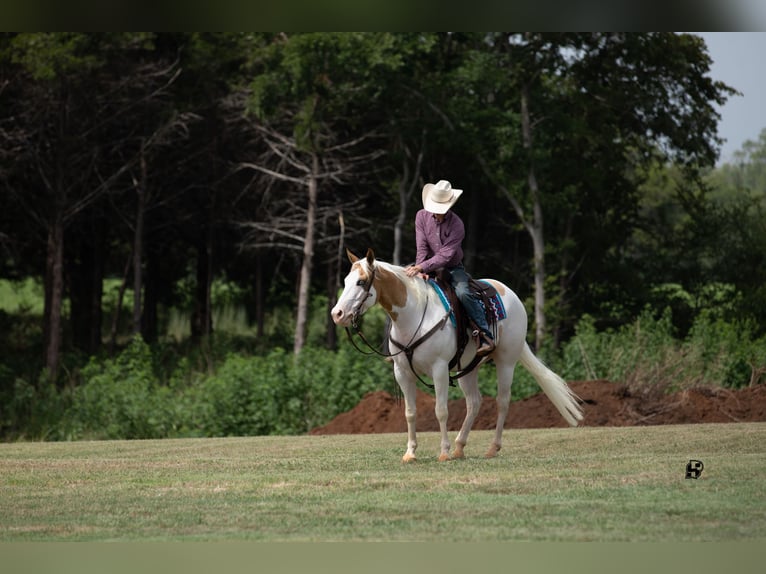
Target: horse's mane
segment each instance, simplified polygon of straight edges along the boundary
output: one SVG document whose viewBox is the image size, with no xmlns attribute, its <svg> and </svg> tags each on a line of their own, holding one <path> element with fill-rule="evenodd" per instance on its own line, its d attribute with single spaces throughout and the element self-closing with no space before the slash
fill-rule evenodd
<svg viewBox="0 0 766 574">
<path fill-rule="evenodd" d="M 400 276 L 406 276 L 405 269 L 403 266 L 396 265 L 392 263 L 382 260 L 375 258 L 375 266 L 379 265 L 388 271 L 392 272 Z"/>
<path fill-rule="evenodd" d="M 409 277 L 405 271 L 405 267 L 381 260 L 376 258 L 375 261 L 375 265 L 379 266 L 387 271 L 392 273 L 404 282 L 419 289 L 424 289 L 427 285 L 427 283 L 417 277 Z"/>
</svg>

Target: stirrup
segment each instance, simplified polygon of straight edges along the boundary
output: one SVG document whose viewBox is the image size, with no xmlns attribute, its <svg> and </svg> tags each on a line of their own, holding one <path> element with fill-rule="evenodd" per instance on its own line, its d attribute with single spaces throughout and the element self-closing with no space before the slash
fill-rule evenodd
<svg viewBox="0 0 766 574">
<path fill-rule="evenodd" d="M 479 343 L 476 352 L 477 356 L 484 356 L 489 354 L 495 350 L 496 345 L 493 339 L 486 336 L 482 334 L 479 339 Z"/>
<path fill-rule="evenodd" d="M 481 357 L 488 355 L 495 350 L 496 346 L 492 341 L 488 342 L 486 341 L 477 349 L 476 354 Z"/>
</svg>

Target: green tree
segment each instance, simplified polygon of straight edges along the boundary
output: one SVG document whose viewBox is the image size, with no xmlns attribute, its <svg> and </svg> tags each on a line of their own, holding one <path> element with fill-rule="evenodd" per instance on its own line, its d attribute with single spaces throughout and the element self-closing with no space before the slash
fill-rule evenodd
<svg viewBox="0 0 766 574">
<path fill-rule="evenodd" d="M 704 258 L 705 267 L 709 276 L 717 281 L 734 285 L 742 296 L 738 311 L 740 315 L 754 317 L 758 325 L 766 325 L 766 230 L 765 220 L 766 214 L 766 128 L 760 134 L 758 141 L 746 141 L 734 155 L 734 163 L 724 164 L 710 174 L 709 207 L 704 225 L 707 231 Z"/>
<path fill-rule="evenodd" d="M 555 254 L 558 270 L 553 276 L 561 277 L 558 295 L 593 299 L 594 285 L 608 288 L 609 283 L 624 284 L 619 279 L 628 231 L 636 225 L 642 169 L 657 157 L 680 166 L 686 185 L 678 189 L 687 209 L 700 202 L 702 169 L 713 164 L 717 153 L 715 104 L 722 104 L 733 90 L 709 77 L 710 60 L 702 40 L 689 34 L 654 33 L 644 34 L 505 34 L 492 38 L 498 66 L 506 71 L 515 88 L 508 91 L 509 98 L 499 102 L 497 113 L 507 116 L 513 108 L 520 110 L 515 131 L 499 119 L 493 122 L 489 146 L 479 150 L 487 174 L 510 203 L 531 237 L 535 270 L 535 312 L 538 346 L 545 330 L 545 278 L 551 275 L 545 256 Z M 577 307 L 587 309 L 584 299 Z"/>
<path fill-rule="evenodd" d="M 355 182 L 357 191 L 363 170 L 369 170 L 382 151 L 372 143 L 380 138 L 379 118 L 375 118 L 381 75 L 399 65 L 396 38 L 391 34 L 312 33 L 288 35 L 284 34 L 257 36 L 250 54 L 253 79 L 249 86 L 249 110 L 266 145 L 266 153 L 255 161 L 243 162 L 243 166 L 257 171 L 265 177 L 265 188 L 272 188 L 284 198 L 302 194 L 303 200 L 289 199 L 289 203 L 300 208 L 286 218 L 282 218 L 270 230 L 289 239 L 289 243 L 301 250 L 301 266 L 299 275 L 294 350 L 298 354 L 305 343 L 308 306 L 316 246 L 320 204 L 320 197 Z M 349 209 L 355 202 L 347 202 L 343 209 Z M 339 199 L 335 194 L 336 214 Z"/>
<path fill-rule="evenodd" d="M 115 95 L 128 91 L 130 84 L 121 84 L 108 67 L 109 57 L 116 53 L 145 49 L 150 37 L 145 34 L 112 34 L 27 33 L 4 36 L 5 72 L 14 79 L 13 88 L 3 95 L 8 107 L 4 146 L 13 150 L 14 168 L 6 174 L 6 191 L 24 206 L 28 221 L 44 230 L 46 247 L 44 328 L 45 364 L 52 379 L 57 375 L 61 345 L 62 309 L 64 294 L 64 258 L 65 230 L 105 194 L 129 170 L 130 160 L 110 164 L 109 159 L 111 148 L 103 138 L 106 126 L 122 119 L 125 109 L 112 104 Z M 103 90 L 92 89 L 99 81 Z M 98 98 L 109 93 L 109 100 Z"/>
</svg>

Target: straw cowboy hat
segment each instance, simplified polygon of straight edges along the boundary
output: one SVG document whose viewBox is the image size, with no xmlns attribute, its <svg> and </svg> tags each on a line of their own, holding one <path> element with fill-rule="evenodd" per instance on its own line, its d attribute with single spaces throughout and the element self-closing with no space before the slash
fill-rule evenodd
<svg viewBox="0 0 766 574">
<path fill-rule="evenodd" d="M 422 190 L 422 195 L 423 205 L 426 211 L 437 214 L 445 214 L 458 199 L 464 190 L 452 188 L 450 182 L 446 180 L 441 180 L 435 184 L 427 183 Z"/>
</svg>

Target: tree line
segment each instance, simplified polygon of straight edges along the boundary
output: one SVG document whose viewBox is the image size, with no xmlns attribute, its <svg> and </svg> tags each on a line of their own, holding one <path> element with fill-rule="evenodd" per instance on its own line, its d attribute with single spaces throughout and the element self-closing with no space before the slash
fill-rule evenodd
<svg viewBox="0 0 766 574">
<path fill-rule="evenodd" d="M 500 277 L 519 293 L 533 311 L 536 345 L 566 341 L 580 317 L 592 314 L 602 326 L 626 323 L 647 305 L 678 307 L 681 317 L 731 292 L 724 308 L 766 322 L 763 263 L 764 243 L 760 195 L 741 192 L 745 184 L 713 169 L 719 145 L 716 108 L 737 92 L 709 75 L 711 61 L 702 38 L 686 33 L 506 33 L 4 33 L 0 37 L 0 279 L 41 278 L 45 290 L 41 357 L 51 381 L 56 379 L 63 350 L 76 348 L 91 356 L 116 343 L 122 300 L 111 318 L 104 315 L 104 278 L 120 278 L 120 298 L 133 291 L 131 330 L 150 343 L 160 336 L 160 310 L 189 301 L 192 337 L 203 341 L 213 333 L 211 285 L 221 278 L 245 290 L 260 334 L 269 309 L 286 302 L 294 307 L 294 353 L 304 348 L 311 297 L 322 293 L 332 307 L 345 271 L 344 248 L 374 249 L 379 257 L 403 264 L 414 258 L 413 221 L 423 183 L 445 178 L 467 192 L 455 208 L 467 224 L 466 264 L 472 275 Z M 326 346 L 335 348 L 335 329 L 328 321 Z"/>
</svg>

